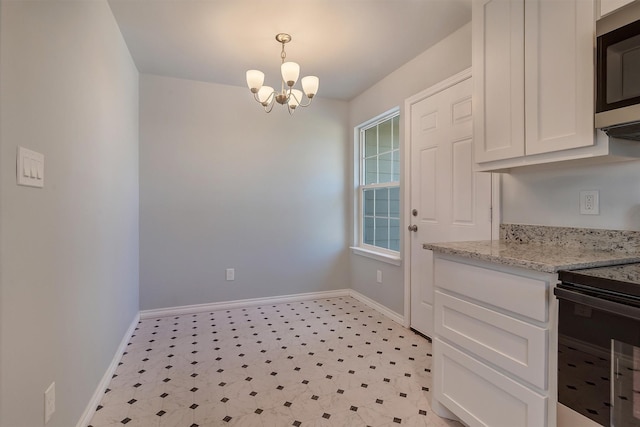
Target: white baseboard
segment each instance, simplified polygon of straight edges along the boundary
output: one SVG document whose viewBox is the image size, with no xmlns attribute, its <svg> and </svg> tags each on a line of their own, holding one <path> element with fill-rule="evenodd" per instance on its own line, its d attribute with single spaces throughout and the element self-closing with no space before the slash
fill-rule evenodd
<svg viewBox="0 0 640 427">
<path fill-rule="evenodd" d="M 350 295 L 348 288 L 340 290 L 316 292 L 270 297 L 238 300 L 225 302 L 220 302 L 173 307 L 158 309 L 146 310 L 140 311 L 140 318 L 145 319 L 169 316 L 199 313 L 209 311 L 225 310 L 272 304 L 276 304 L 337 297 L 348 296 Z"/>
<path fill-rule="evenodd" d="M 404 317 L 358 292 L 351 289 L 340 289 L 342 290 L 315 292 L 271 297 L 237 300 L 233 301 L 191 305 L 148 310 L 142 310 L 140 313 L 140 319 L 146 319 L 170 316 L 200 313 L 210 311 L 225 310 L 272 304 L 276 304 L 337 297 L 350 296 L 356 299 L 379 312 L 394 321 L 404 326 Z"/>
<path fill-rule="evenodd" d="M 404 327 L 404 316 L 401 315 L 375 301 L 356 291 L 351 289 L 348 289 L 349 295 L 389 318 Z"/>
<path fill-rule="evenodd" d="M 85 410 L 76 427 L 86 427 L 90 422 L 104 394 L 105 389 L 107 388 L 117 368 L 121 358 L 137 326 L 140 319 L 140 314 L 137 313 L 122 339 L 107 370 L 98 385 Z"/>
</svg>

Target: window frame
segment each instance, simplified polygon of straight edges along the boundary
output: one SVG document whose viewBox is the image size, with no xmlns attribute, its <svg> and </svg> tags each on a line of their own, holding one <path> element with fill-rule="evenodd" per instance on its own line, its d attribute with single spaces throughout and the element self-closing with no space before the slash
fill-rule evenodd
<svg viewBox="0 0 640 427">
<path fill-rule="evenodd" d="M 399 227 L 402 227 L 402 154 L 401 131 L 402 126 L 400 114 L 400 107 L 395 107 L 359 125 L 354 128 L 354 191 L 354 244 L 351 248 L 354 253 L 360 255 L 400 266 L 403 240 L 403 233 L 399 231 L 399 242 L 398 251 L 364 243 L 364 190 L 369 189 L 398 187 L 398 215 Z M 392 120 L 398 116 L 398 147 L 399 163 L 398 180 L 383 183 L 365 184 L 365 131 L 386 121 Z M 392 145 L 391 152 L 395 151 Z"/>
</svg>

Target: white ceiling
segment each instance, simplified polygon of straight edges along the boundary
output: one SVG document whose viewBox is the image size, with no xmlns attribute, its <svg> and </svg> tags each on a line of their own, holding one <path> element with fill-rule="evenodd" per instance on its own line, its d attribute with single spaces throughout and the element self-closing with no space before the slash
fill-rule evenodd
<svg viewBox="0 0 640 427">
<path fill-rule="evenodd" d="M 376 82 L 471 20 L 471 0 L 108 0 L 112 10 L 139 71 L 145 73 L 230 85 L 246 86 L 245 73 L 247 69 L 257 68 L 265 73 L 265 84 L 278 87 L 281 45 L 275 40 L 276 33 L 285 32 L 292 36 L 292 41 L 286 45 L 287 59 L 301 64 L 301 75 L 317 75 L 321 79 L 318 96 L 348 100 L 359 94 Z"/>
</svg>

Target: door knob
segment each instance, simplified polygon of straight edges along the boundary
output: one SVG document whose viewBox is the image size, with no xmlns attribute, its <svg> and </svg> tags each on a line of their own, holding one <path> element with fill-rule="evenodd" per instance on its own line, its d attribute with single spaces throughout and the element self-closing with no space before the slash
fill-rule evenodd
<svg viewBox="0 0 640 427">
<path fill-rule="evenodd" d="M 418 228 L 417 225 L 409 225 L 408 228 L 408 230 L 413 232 L 417 232 Z"/>
</svg>

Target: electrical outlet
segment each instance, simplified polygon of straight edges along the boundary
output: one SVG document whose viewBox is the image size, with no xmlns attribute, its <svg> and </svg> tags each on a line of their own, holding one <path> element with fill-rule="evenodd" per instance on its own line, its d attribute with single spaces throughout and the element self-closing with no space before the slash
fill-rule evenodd
<svg viewBox="0 0 640 427">
<path fill-rule="evenodd" d="M 235 280 L 235 269 L 233 268 L 227 268 L 226 271 L 226 279 L 227 281 L 231 281 Z"/>
<path fill-rule="evenodd" d="M 580 191 L 580 214 L 585 215 L 599 215 L 599 190 L 591 190 L 589 191 Z"/>
<path fill-rule="evenodd" d="M 50 386 L 46 390 L 44 395 L 45 401 L 44 413 L 45 425 L 49 422 L 52 416 L 55 411 L 55 382 L 52 382 Z"/>
<path fill-rule="evenodd" d="M 381 270 L 377 270 L 377 279 L 376 277 L 377 283 L 381 284 L 382 282 L 382 272 Z"/>
</svg>

